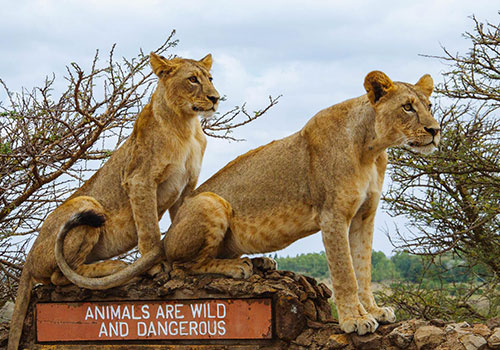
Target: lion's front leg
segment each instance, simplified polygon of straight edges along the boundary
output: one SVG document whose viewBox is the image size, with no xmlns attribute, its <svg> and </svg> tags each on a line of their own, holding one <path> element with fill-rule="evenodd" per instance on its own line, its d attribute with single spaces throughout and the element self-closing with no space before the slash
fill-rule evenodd
<svg viewBox="0 0 500 350">
<path fill-rule="evenodd" d="M 361 303 L 358 296 L 358 288 L 353 265 L 351 261 L 351 257 L 348 238 L 348 220 L 341 218 L 336 218 L 329 212 L 321 214 L 320 224 L 332 281 L 339 318 L 339 323 L 342 330 L 347 333 L 356 332 L 360 335 L 373 332 L 377 329 L 378 325 L 377 321 L 365 309 Z"/>
<path fill-rule="evenodd" d="M 358 285 L 358 293 L 360 300 L 367 312 L 371 314 L 376 320 L 382 323 L 390 323 L 395 322 L 396 318 L 393 309 L 389 307 L 379 307 L 374 298 L 371 287 L 371 264 L 372 248 L 374 220 L 378 201 L 378 195 L 369 197 L 353 219 L 351 223 L 349 235 L 349 241 L 353 264 Z"/>
<path fill-rule="evenodd" d="M 158 215 L 157 200 L 156 192 L 157 188 L 153 181 L 145 181 L 149 178 L 145 176 L 143 177 L 130 177 L 125 183 L 125 187 L 127 191 L 137 234 L 138 248 L 142 257 L 155 247 L 161 244 L 161 235 L 158 223 L 159 220 Z M 154 275 L 162 271 L 162 265 L 158 263 L 149 270 L 147 274 Z"/>
</svg>

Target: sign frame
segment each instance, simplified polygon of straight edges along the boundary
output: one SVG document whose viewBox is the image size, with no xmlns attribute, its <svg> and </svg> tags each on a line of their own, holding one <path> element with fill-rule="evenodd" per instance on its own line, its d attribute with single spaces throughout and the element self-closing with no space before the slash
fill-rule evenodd
<svg viewBox="0 0 500 350">
<path fill-rule="evenodd" d="M 247 341 L 272 340 L 274 336 L 274 307 L 273 298 L 205 298 L 201 299 L 132 300 L 37 303 L 34 311 L 36 335 L 36 343 L 86 343 L 103 344 L 107 342 L 118 343 L 147 343 L 161 341 L 195 341 L 209 344 L 215 341 L 226 341 L 230 340 Z"/>
</svg>

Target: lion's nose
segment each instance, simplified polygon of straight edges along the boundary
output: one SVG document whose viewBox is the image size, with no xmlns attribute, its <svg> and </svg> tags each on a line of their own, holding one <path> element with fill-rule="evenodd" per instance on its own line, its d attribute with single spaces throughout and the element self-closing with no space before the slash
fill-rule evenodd
<svg viewBox="0 0 500 350">
<path fill-rule="evenodd" d="M 219 96 L 207 96 L 207 97 L 214 105 L 218 102 L 219 98 Z"/>
<path fill-rule="evenodd" d="M 430 128 L 424 127 L 425 130 L 433 136 L 435 136 L 440 132 L 440 128 Z"/>
</svg>

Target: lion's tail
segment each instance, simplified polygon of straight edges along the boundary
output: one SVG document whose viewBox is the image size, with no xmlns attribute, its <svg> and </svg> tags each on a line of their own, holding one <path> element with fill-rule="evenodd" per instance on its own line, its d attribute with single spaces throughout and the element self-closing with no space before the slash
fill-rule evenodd
<svg viewBox="0 0 500 350">
<path fill-rule="evenodd" d="M 33 284 L 33 280 L 28 262 L 29 256 L 26 260 L 25 267 L 22 272 L 19 283 L 15 305 L 10 325 L 9 336 L 7 350 L 17 350 L 18 348 L 29 303 L 31 295 L 31 291 Z"/>
<path fill-rule="evenodd" d="M 68 280 L 77 285 L 88 289 L 99 290 L 108 289 L 125 283 L 131 279 L 145 272 L 164 256 L 163 244 L 155 247 L 132 264 L 121 270 L 111 275 L 96 278 L 83 276 L 78 274 L 69 266 L 64 257 L 63 252 L 63 245 L 65 237 L 72 228 L 81 225 L 87 225 L 95 227 L 99 227 L 103 225 L 105 221 L 105 217 L 97 212 L 91 210 L 87 210 L 76 214 L 62 227 L 57 236 L 55 244 L 55 255 L 58 266 Z"/>
</svg>

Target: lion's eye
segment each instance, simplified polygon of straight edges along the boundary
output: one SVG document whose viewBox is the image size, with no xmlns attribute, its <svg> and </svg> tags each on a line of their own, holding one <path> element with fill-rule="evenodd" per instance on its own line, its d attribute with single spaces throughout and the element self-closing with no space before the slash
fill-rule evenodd
<svg viewBox="0 0 500 350">
<path fill-rule="evenodd" d="M 212 79 L 214 78 L 210 77 L 207 79 L 211 82 L 214 80 Z"/>
<path fill-rule="evenodd" d="M 411 103 L 408 103 L 402 106 L 405 111 L 409 112 L 413 110 L 413 107 Z"/>
<path fill-rule="evenodd" d="M 193 83 L 197 83 L 199 82 L 196 76 L 192 76 L 188 78 L 189 81 Z"/>
</svg>

